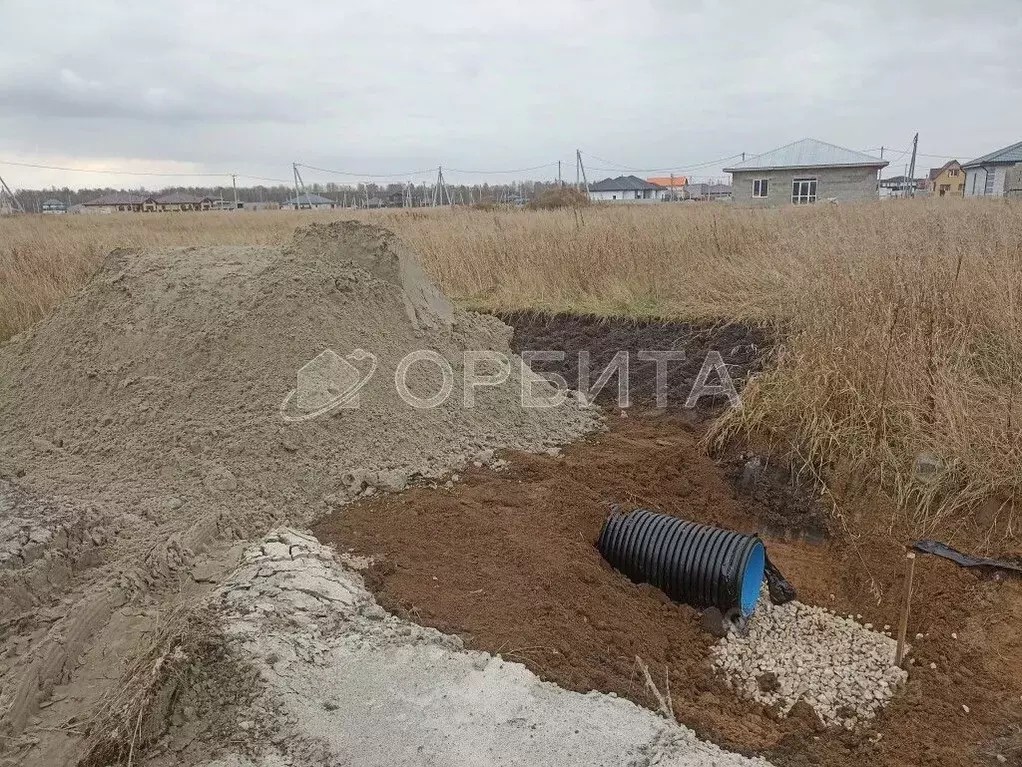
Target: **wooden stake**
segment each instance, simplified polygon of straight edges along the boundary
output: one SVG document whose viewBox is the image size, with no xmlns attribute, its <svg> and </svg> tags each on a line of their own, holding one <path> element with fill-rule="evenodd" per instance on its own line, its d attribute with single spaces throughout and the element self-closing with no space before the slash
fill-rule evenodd
<svg viewBox="0 0 1022 767">
<path fill-rule="evenodd" d="M 915 559 L 915 552 L 908 552 L 906 556 L 908 563 L 908 569 L 905 584 L 903 605 L 898 630 L 897 646 L 896 653 L 895 664 L 900 667 L 904 658 L 905 643 L 910 610 L 913 582 Z"/>
</svg>

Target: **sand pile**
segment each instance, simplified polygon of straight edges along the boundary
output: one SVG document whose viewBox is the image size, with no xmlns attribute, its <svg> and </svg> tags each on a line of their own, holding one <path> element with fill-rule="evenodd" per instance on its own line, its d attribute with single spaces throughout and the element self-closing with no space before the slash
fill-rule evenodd
<svg viewBox="0 0 1022 767">
<path fill-rule="evenodd" d="M 4 661 L 15 679 L 0 679 L 0 735 L 18 734 L 55 687 L 74 678 L 77 660 L 113 615 L 158 589 L 209 581 L 193 572 L 196 558 L 211 542 L 260 535 L 275 524 L 305 524 L 326 510 L 360 496 L 440 477 L 472 461 L 488 462 L 500 448 L 539 450 L 573 440 L 599 426 L 597 414 L 570 398 L 556 409 L 524 409 L 520 406 L 522 369 L 509 350 L 510 329 L 494 318 L 458 310 L 430 284 L 410 253 L 386 230 L 351 221 L 302 228 L 285 247 L 212 247 L 113 252 L 89 283 L 44 320 L 0 347 L 0 515 L 5 567 L 0 584 L 3 639 L 18 650 Z M 419 350 L 448 363 L 452 396 L 434 408 L 417 410 L 399 395 L 393 378 L 400 360 Z M 463 408 L 462 385 L 466 350 L 496 350 L 509 359 L 506 383 L 475 389 L 475 407 Z M 410 392 L 421 399 L 434 395 L 445 383 L 440 368 L 429 362 L 411 365 L 404 380 Z M 24 524 L 25 498 L 45 500 L 49 524 Z M 216 560 L 203 570 L 216 573 Z"/>
<path fill-rule="evenodd" d="M 261 670 L 262 694 L 229 713 L 237 722 L 234 733 L 209 735 L 215 716 L 202 717 L 203 701 L 192 701 L 198 715 L 177 719 L 148 755 L 147 765 L 198 764 L 220 767 L 323 764 L 396 765 L 444 764 L 449 765 L 674 765 L 678 767 L 768 767 L 766 760 L 731 754 L 698 739 L 691 731 L 621 698 L 597 693 L 578 694 L 541 681 L 523 666 L 481 652 L 464 650 L 461 639 L 399 619 L 379 607 L 357 573 L 339 563 L 330 550 L 308 535 L 280 528 L 245 550 L 242 564 L 213 597 L 237 655 Z"/>
<path fill-rule="evenodd" d="M 0 407 L 0 472 L 36 492 L 128 505 L 153 522 L 182 518 L 210 501 L 230 504 L 239 523 L 278 516 L 305 519 L 325 503 L 340 502 L 374 484 L 400 488 L 409 478 L 438 476 L 487 451 L 508 447 L 534 450 L 569 441 L 596 427 L 594 417 L 574 403 L 552 410 L 523 410 L 520 405 L 520 368 L 512 363 L 506 385 L 477 389 L 475 408 L 462 408 L 463 351 L 496 350 L 510 358 L 510 330 L 496 319 L 455 309 L 427 280 L 412 257 L 388 231 L 351 221 L 300 229 L 286 248 L 231 247 L 187 248 L 112 254 L 89 285 L 37 326 L 1 348 L 0 369 L 5 391 Z M 324 363 L 346 383 L 344 370 L 357 349 L 376 356 L 374 375 L 357 394 L 357 407 L 342 407 L 305 422 L 288 422 L 281 414 L 281 403 L 298 387 L 296 404 L 337 393 L 331 389 L 302 391 L 298 372 Z M 398 396 L 393 375 L 402 356 L 421 349 L 447 360 L 454 375 L 451 398 L 433 409 L 415 409 Z M 426 399 L 442 389 L 443 377 L 435 363 L 413 364 L 406 379 L 411 392 Z M 310 411 L 291 408 L 301 418 Z"/>
</svg>

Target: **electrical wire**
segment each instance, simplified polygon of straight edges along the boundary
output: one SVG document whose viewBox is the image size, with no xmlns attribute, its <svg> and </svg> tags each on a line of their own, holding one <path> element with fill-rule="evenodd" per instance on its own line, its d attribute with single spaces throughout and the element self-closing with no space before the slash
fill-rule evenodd
<svg viewBox="0 0 1022 767">
<path fill-rule="evenodd" d="M 198 172 L 194 173 L 168 172 L 122 171 L 117 170 L 76 168 L 44 164 L 20 162 L 0 159 L 0 164 L 12 166 L 68 172 L 75 172 L 101 174 L 139 176 L 174 177 L 229 177 L 231 173 L 220 173 Z"/>
<path fill-rule="evenodd" d="M 252 180 L 267 181 L 284 184 L 291 184 L 293 179 L 281 179 L 269 177 L 257 176 L 242 174 L 235 174 L 238 178 Z"/>
<path fill-rule="evenodd" d="M 437 168 L 432 168 L 423 170 L 400 173 L 393 173 L 385 174 L 343 171 L 323 168 L 302 163 L 294 163 L 297 167 L 329 174 L 347 176 L 358 178 L 403 178 L 411 176 L 424 175 L 431 175 L 437 172 Z"/>
<path fill-rule="evenodd" d="M 504 170 L 468 170 L 453 168 L 444 169 L 452 173 L 471 174 L 494 175 L 529 172 L 557 166 L 557 162 L 550 163 L 524 168 Z"/>
<path fill-rule="evenodd" d="M 629 167 L 603 159 L 587 153 L 582 154 L 587 157 L 616 167 L 608 167 L 592 166 L 586 170 L 617 171 L 624 171 L 646 173 L 667 172 L 700 169 L 729 161 L 742 156 L 742 153 L 738 153 L 728 156 L 704 162 L 657 168 L 639 168 Z"/>
</svg>

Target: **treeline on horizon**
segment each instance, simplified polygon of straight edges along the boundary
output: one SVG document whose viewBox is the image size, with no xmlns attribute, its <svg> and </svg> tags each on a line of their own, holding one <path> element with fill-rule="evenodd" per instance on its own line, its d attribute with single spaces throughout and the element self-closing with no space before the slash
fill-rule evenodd
<svg viewBox="0 0 1022 767">
<path fill-rule="evenodd" d="M 156 195 L 177 192 L 228 200 L 234 200 L 235 189 L 230 185 L 212 186 L 167 186 L 158 188 L 142 187 L 94 187 L 75 190 L 68 188 L 23 189 L 15 192 L 15 196 L 27 211 L 39 211 L 44 200 L 57 199 L 70 206 L 87 202 L 115 192 Z M 518 199 L 533 200 L 547 190 L 559 186 L 555 181 L 548 182 L 528 180 L 505 184 L 486 183 L 471 185 L 446 183 L 446 188 L 453 202 L 463 204 L 498 202 Z M 382 199 L 401 194 L 406 188 L 402 183 L 379 184 L 370 182 L 348 185 L 332 183 L 307 183 L 302 192 L 321 195 L 344 205 L 365 205 L 367 200 Z M 282 203 L 295 197 L 294 185 L 277 184 L 237 187 L 237 199 L 242 202 L 271 202 Z M 407 185 L 408 192 L 415 205 L 427 204 L 432 200 L 435 183 Z"/>
</svg>

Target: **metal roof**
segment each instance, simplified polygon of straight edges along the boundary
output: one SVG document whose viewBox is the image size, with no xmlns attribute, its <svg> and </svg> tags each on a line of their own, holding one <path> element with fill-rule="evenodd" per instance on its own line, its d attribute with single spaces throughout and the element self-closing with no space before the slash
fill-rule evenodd
<svg viewBox="0 0 1022 767">
<path fill-rule="evenodd" d="M 84 203 L 83 204 L 87 206 L 103 206 L 126 205 L 141 205 L 153 198 L 148 195 L 142 195 L 134 193 L 115 192 Z"/>
<path fill-rule="evenodd" d="M 659 185 L 648 182 L 633 175 L 621 176 L 612 179 L 608 178 L 590 185 L 589 190 L 593 192 L 605 192 L 662 189 Z"/>
<path fill-rule="evenodd" d="M 1022 142 L 1020 142 L 975 159 L 963 165 L 962 168 L 970 168 L 979 167 L 983 165 L 1000 164 L 1012 165 L 1022 162 Z"/>
<path fill-rule="evenodd" d="M 200 197 L 182 192 L 171 192 L 155 198 L 155 202 L 159 204 L 200 204 L 206 200 L 211 200 L 211 197 Z"/>
<path fill-rule="evenodd" d="M 304 194 L 297 197 L 292 197 L 283 204 L 292 206 L 296 204 L 305 205 L 322 205 L 327 204 L 332 205 L 336 204 L 335 201 L 314 193 Z"/>
<path fill-rule="evenodd" d="M 886 167 L 889 162 L 869 155 L 810 138 L 806 138 L 752 158 L 723 170 L 728 173 L 758 170 L 834 167 Z"/>
</svg>

